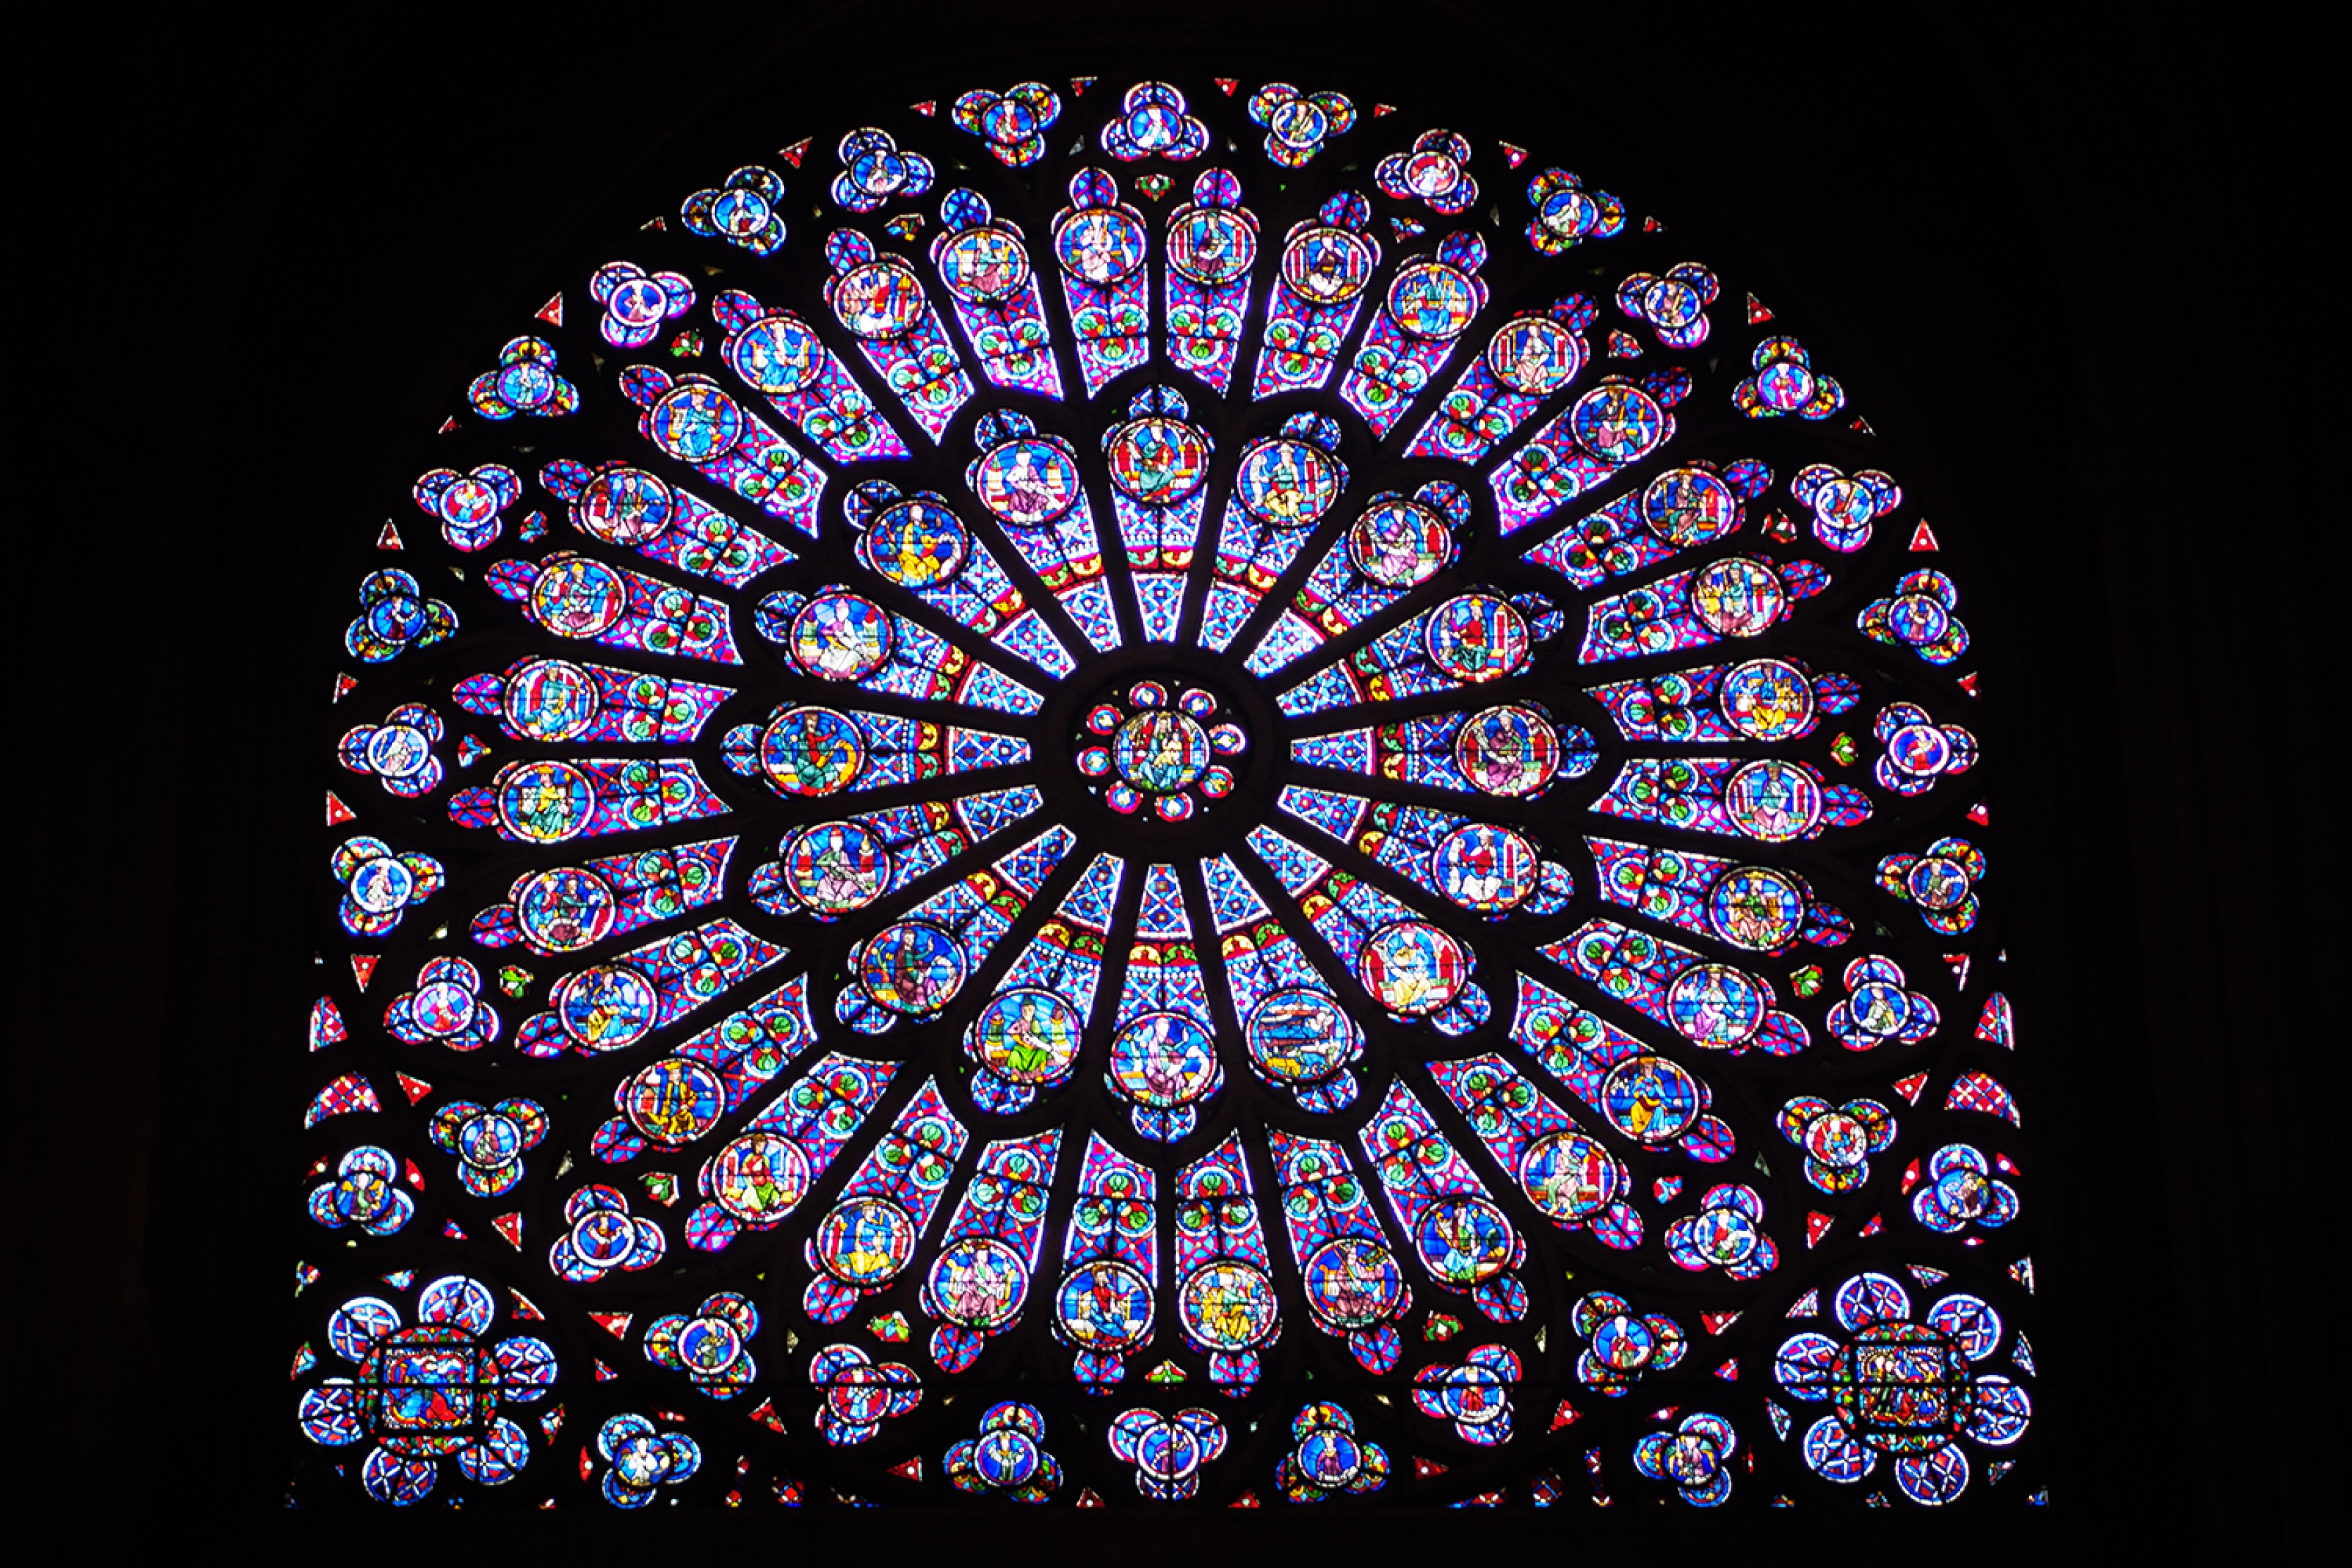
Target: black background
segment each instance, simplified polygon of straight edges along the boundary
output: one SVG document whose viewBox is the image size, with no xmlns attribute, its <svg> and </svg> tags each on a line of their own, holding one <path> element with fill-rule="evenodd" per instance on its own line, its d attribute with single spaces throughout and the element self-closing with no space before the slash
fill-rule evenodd
<svg viewBox="0 0 2352 1568">
<path fill-rule="evenodd" d="M 1930 1531 L 1916 1510 L 1837 1526 L 1844 1538 L 2267 1561 L 2313 1551 L 2345 1448 L 2324 1411 L 2342 1338 L 2315 1289 L 2335 1251 L 2315 1187 L 2342 1168 L 2320 1055 L 2337 1038 L 2322 895 L 2336 873 L 2342 792 L 2323 580 L 2345 510 L 2322 431 L 2340 427 L 2340 392 L 2304 368 L 2334 335 L 2333 264 L 2318 247 L 2317 110 L 2271 19 L 2242 8 L 2187 26 L 2124 6 L 2022 11 L 1444 5 L 1390 15 L 1350 5 L 1087 7 L 1064 1 L 986 7 L 712 5 L 470 15 L 426 8 L 154 20 L 87 13 L 20 55 L 12 222 L 12 393 L 15 878 L 5 1238 L 8 1417 L 19 1509 L 73 1503 L 90 1524 L 319 1534 L 277 1519 L 288 1430 L 282 1206 L 293 1166 L 282 1076 L 309 983 L 316 729 L 348 590 L 349 546 L 482 355 L 536 308 L 580 229 L 673 203 L 679 172 L 722 168 L 824 122 L 812 100 L 902 101 L 905 81 L 1129 72 L 1159 47 L 1197 69 L 1339 88 L 1434 117 L 1467 102 L 1763 268 L 1759 289 L 1891 437 L 1969 555 L 1990 733 L 2006 752 L 1993 818 L 2037 1178 L 2042 1405 L 2057 1450 L 2051 1510 Z M 1097 1541 L 1078 1515 L 1016 1521 L 1041 1542 L 1135 1557 L 1234 1525 L 1319 1551 L 1418 1534 L 1447 1552 L 1493 1533 L 1555 1542 L 1721 1533 L 1680 1514 L 1608 1520 L 1590 1510 L 1391 1522 L 1387 1538 L 1284 1510 Z M 971 1521 L 913 1519 L 907 1540 L 985 1551 Z M 1823 1540 L 1794 1515 L 1741 1526 L 1785 1547 Z M 735 1523 L 789 1551 L 785 1514 Z M 803 1514 L 813 1533 L 902 1517 Z M 598 1521 L 614 1544 L 657 1521 Z"/>
</svg>

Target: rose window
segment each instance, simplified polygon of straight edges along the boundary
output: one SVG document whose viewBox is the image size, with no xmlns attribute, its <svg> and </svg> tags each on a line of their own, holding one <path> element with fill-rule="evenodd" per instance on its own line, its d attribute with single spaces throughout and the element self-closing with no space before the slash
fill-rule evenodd
<svg viewBox="0 0 2352 1568">
<path fill-rule="evenodd" d="M 587 1505 L 847 1500 L 921 1505 L 1537 1504 L 1622 1494 L 1701 1507 L 1959 1497 L 1970 1443 L 2004 1474 L 2026 1426 L 2030 1309 L 2009 1008 L 1964 596 L 1867 397 L 1760 300 L 1734 258 L 1703 256 L 1538 128 L 1449 129 L 1325 86 L 1086 79 L 954 88 L 718 169 L 625 226 L 452 382 L 452 415 L 359 551 L 322 758 L 329 773 L 304 1204 L 303 1356 L 304 1480 L 394 1501 L 504 1485 Z M 1948 1289 L 1927 1314 L 1841 1297 L 1842 1337 L 1779 1337 L 1863 1268 Z"/>
</svg>

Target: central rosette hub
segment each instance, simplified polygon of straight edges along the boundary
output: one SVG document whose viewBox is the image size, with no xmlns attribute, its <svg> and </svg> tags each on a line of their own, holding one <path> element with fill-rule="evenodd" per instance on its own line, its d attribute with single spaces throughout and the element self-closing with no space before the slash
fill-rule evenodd
<svg viewBox="0 0 2352 1568">
<path fill-rule="evenodd" d="M 1246 749 L 1248 736 L 1216 693 L 1205 688 L 1148 679 L 1138 681 L 1094 706 L 1084 718 L 1076 749 L 1076 765 L 1112 809 L 1122 814 L 1145 814 L 1167 822 L 1183 821 L 1206 804 L 1231 795 L 1235 777 L 1225 759 L 1236 757 Z"/>
</svg>

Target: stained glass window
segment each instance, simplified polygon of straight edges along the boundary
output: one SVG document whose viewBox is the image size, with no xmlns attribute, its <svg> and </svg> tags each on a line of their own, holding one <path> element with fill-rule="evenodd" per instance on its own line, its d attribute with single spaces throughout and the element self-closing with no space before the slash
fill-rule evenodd
<svg viewBox="0 0 2352 1568">
<path fill-rule="evenodd" d="M 2032 1216 L 2001 935 L 1965 581 L 1872 411 L 1727 256 L 1686 254 L 1674 222 L 1565 147 L 1478 139 L 1321 83 L 1080 79 L 964 87 L 709 171 L 482 351 L 378 525 L 332 672 L 316 888 L 322 979 L 310 1022 L 291 1439 L 304 1501 L 1049 1506 L 1917 1507 L 2035 1503 Z"/>
</svg>

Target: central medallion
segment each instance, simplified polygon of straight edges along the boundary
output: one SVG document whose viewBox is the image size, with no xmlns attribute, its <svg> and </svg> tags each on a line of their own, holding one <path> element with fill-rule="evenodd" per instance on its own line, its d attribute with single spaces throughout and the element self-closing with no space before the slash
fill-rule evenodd
<svg viewBox="0 0 2352 1568">
<path fill-rule="evenodd" d="M 1233 794 L 1235 773 L 1223 759 L 1236 757 L 1247 748 L 1247 734 L 1227 711 L 1227 705 L 1211 689 L 1147 679 L 1136 682 L 1093 707 L 1084 717 L 1076 759 L 1078 771 L 1094 784 L 1105 804 L 1123 815 L 1148 815 L 1166 822 L 1184 821 L 1205 805 Z"/>
<path fill-rule="evenodd" d="M 1203 777 L 1210 764 L 1212 743 L 1206 731 L 1191 716 L 1181 711 L 1147 711 L 1129 719 L 1116 731 L 1111 746 L 1112 762 L 1122 778 L 1141 792 L 1156 795 L 1174 795 Z"/>
</svg>

